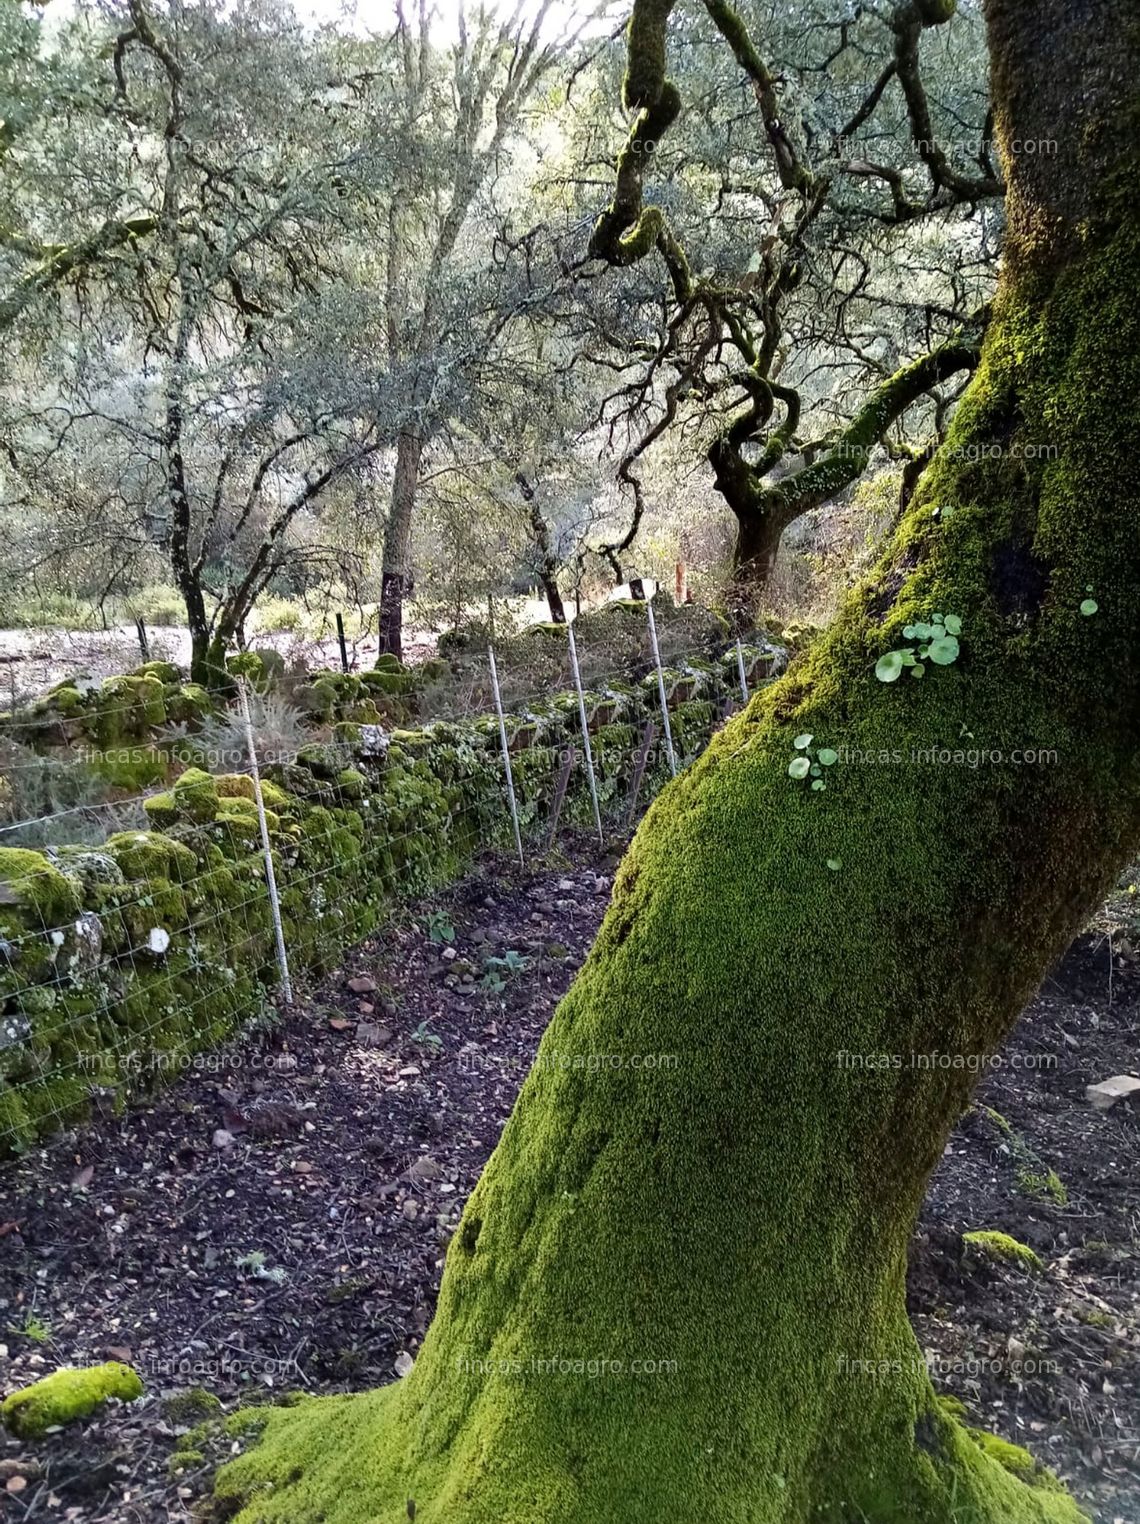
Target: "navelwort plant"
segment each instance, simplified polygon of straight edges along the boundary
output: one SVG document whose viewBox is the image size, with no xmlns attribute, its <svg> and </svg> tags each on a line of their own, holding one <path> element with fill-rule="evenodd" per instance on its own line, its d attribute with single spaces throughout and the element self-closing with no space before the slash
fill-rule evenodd
<svg viewBox="0 0 1140 1524">
<path fill-rule="evenodd" d="M 796 737 L 792 744 L 798 753 L 789 764 L 787 771 L 789 776 L 797 780 L 811 778 L 811 791 L 820 792 L 827 788 L 823 775 L 824 769 L 834 766 L 838 759 L 838 752 L 826 746 L 812 750 L 813 736 L 805 733 Z"/>
<path fill-rule="evenodd" d="M 903 630 L 904 639 L 920 643 L 895 649 L 883 654 L 876 663 L 875 674 L 879 681 L 889 683 L 896 681 L 904 669 L 909 669 L 912 678 L 923 678 L 925 671 L 924 663 L 928 661 L 938 666 L 949 666 L 957 660 L 960 650 L 958 638 L 963 628 L 959 615 L 934 613 L 929 623 L 921 622 L 905 626 Z"/>
</svg>

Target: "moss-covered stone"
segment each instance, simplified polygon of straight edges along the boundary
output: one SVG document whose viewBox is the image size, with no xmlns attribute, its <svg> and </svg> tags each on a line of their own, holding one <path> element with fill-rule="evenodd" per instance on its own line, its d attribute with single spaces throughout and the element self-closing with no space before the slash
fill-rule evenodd
<svg viewBox="0 0 1140 1524">
<path fill-rule="evenodd" d="M 256 803 L 256 793 L 253 777 L 248 774 L 228 774 L 218 776 L 215 780 L 217 792 L 220 800 L 237 798 Z M 270 780 L 263 778 L 261 782 L 262 799 L 266 807 L 280 813 L 289 809 L 292 802 L 288 793 L 282 788 Z"/>
<path fill-rule="evenodd" d="M 66 1424 L 88 1416 L 110 1397 L 132 1402 L 143 1393 L 143 1383 L 135 1371 L 121 1362 L 108 1362 L 102 1365 L 80 1368 L 62 1368 L 51 1375 L 9 1396 L 0 1407 L 0 1419 L 17 1436 L 24 1439 L 40 1438 L 46 1429 Z"/>
<path fill-rule="evenodd" d="M 163 1401 L 163 1412 L 169 1422 L 179 1427 L 191 1427 L 215 1416 L 222 1411 L 222 1403 L 218 1397 L 206 1389 L 198 1386 L 174 1394 Z"/>
<path fill-rule="evenodd" d="M 215 778 L 200 768 L 193 767 L 186 770 L 176 781 L 172 790 L 175 806 L 179 814 L 191 821 L 202 822 L 212 819 L 218 811 L 218 790 Z"/>
<path fill-rule="evenodd" d="M 151 660 L 136 668 L 133 675 L 143 677 L 150 677 L 158 680 L 162 685 L 179 684 L 181 680 L 181 671 L 174 663 L 163 660 Z"/>
<path fill-rule="evenodd" d="M 254 686 L 259 686 L 264 682 L 265 674 L 264 664 L 260 655 L 253 651 L 243 651 L 226 657 L 225 662 L 226 669 L 232 676 L 244 678 Z"/>
<path fill-rule="evenodd" d="M 963 1244 L 980 1254 L 983 1258 L 1002 1263 L 1015 1265 L 1034 1272 L 1041 1272 L 1044 1268 L 1043 1262 L 1033 1249 L 1003 1232 L 991 1230 L 979 1230 L 963 1233 Z"/>
<path fill-rule="evenodd" d="M 0 847 L 0 882 L 6 886 L 8 902 L 32 912 L 33 924 L 37 918 L 41 926 L 50 930 L 78 912 L 79 903 L 75 885 L 41 852 L 22 848 Z"/>
<path fill-rule="evenodd" d="M 197 859 L 193 851 L 168 835 L 154 831 L 117 833 L 109 838 L 105 844 L 106 850 L 127 879 L 167 878 L 177 882 L 190 879 L 197 872 Z"/>
<path fill-rule="evenodd" d="M 175 824 L 179 817 L 179 809 L 173 792 L 165 791 L 151 796 L 144 800 L 143 807 L 150 823 L 158 828 Z"/>
</svg>

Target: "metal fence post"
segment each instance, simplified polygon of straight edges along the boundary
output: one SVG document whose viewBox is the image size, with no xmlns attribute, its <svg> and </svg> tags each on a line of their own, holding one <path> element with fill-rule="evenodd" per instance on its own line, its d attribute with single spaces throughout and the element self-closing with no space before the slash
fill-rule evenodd
<svg viewBox="0 0 1140 1524">
<path fill-rule="evenodd" d="M 284 937 L 271 847 L 265 810 L 248 698 L 248 686 L 243 678 L 239 684 L 239 690 L 256 805 L 258 814 L 268 892 L 275 934 L 277 955 L 281 976 L 282 990 L 286 1004 L 292 1004 L 293 996 Z"/>
<path fill-rule="evenodd" d="M 653 655 L 656 668 L 660 705 L 662 716 L 667 755 L 672 776 L 676 776 L 677 771 L 661 661 L 654 616 L 651 599 L 646 601 L 649 628 Z"/>
<path fill-rule="evenodd" d="M 741 643 L 738 637 L 736 641 L 736 651 L 738 674 L 742 700 L 746 706 L 749 701 L 749 696 Z"/>
<path fill-rule="evenodd" d="M 600 843 L 604 846 L 604 836 L 600 813 L 589 731 L 575 640 L 573 625 L 568 623 L 567 627 L 572 668 L 577 696 L 580 721 L 593 812 Z"/>
<path fill-rule="evenodd" d="M 517 806 L 499 682 L 493 648 L 489 646 L 488 651 L 504 768 L 515 843 L 520 866 L 525 866 L 521 840 Z"/>
<path fill-rule="evenodd" d="M 337 611 L 335 615 L 336 627 L 342 671 L 347 674 L 349 670 L 349 662 L 347 650 L 343 618 L 341 612 Z"/>
</svg>

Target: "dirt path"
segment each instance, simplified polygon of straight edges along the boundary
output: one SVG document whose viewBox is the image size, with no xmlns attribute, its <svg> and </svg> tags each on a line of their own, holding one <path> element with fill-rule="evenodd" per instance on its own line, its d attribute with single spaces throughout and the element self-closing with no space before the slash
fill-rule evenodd
<svg viewBox="0 0 1140 1524">
<path fill-rule="evenodd" d="M 521 877 L 497 861 L 361 947 L 278 1027 L 180 1074 L 151 1104 L 65 1137 L 0 1174 L 0 1385 L 8 1391 L 64 1363 L 127 1358 L 146 1380 L 147 1397 L 29 1447 L 0 1441 L 0 1511 L 15 1524 L 56 1518 L 96 1524 L 179 1524 L 204 1489 L 201 1474 L 166 1474 L 183 1423 L 172 1398 L 204 1386 L 230 1407 L 285 1390 L 342 1391 L 390 1381 L 429 1323 L 447 1238 L 508 1113 L 542 1031 L 589 945 L 607 901 L 612 868 L 578 842 L 574 865 Z M 1140 1524 L 1140 1170 L 1140 1127 L 1134 1114 L 1092 1112 L 1083 1085 L 1136 1065 L 1138 985 L 1117 970 L 1111 1005 L 1105 972 L 1090 955 L 1072 955 L 1019 1025 L 1007 1065 L 991 1074 L 940 1165 L 915 1243 L 910 1282 L 912 1314 L 942 1390 L 963 1398 L 974 1420 L 1026 1446 L 1069 1479 L 1102 1524 Z M 1047 1265 L 1039 1276 L 964 1255 L 962 1230 L 995 1228 L 1031 1244 Z"/>
</svg>

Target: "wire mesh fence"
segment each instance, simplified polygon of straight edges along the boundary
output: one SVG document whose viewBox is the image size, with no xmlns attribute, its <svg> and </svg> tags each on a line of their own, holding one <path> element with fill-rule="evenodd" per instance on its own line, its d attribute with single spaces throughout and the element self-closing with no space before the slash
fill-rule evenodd
<svg viewBox="0 0 1140 1524">
<path fill-rule="evenodd" d="M 740 703 L 736 652 L 715 663 L 695 656 L 631 681 L 626 671 L 579 689 L 539 693 L 525 708 L 436 719 L 416 730 L 341 725 L 330 737 L 264 758 L 249 725 L 240 754 L 228 753 L 223 774 L 192 766 L 167 787 L 75 812 L 138 810 L 141 820 L 92 845 L 6 846 L 36 823 L 25 819 L 0 824 L 0 1154 L 28 1146 L 72 1118 L 115 1109 L 250 1024 L 272 1017 L 275 1000 L 289 990 L 289 969 L 318 976 L 377 927 L 389 907 L 456 878 L 481 850 L 516 845 L 521 860 L 549 849 L 567 824 L 586 826 L 616 844 L 654 791 L 702 748 L 727 712 Z M 43 818 L 58 826 L 60 811 Z"/>
</svg>

